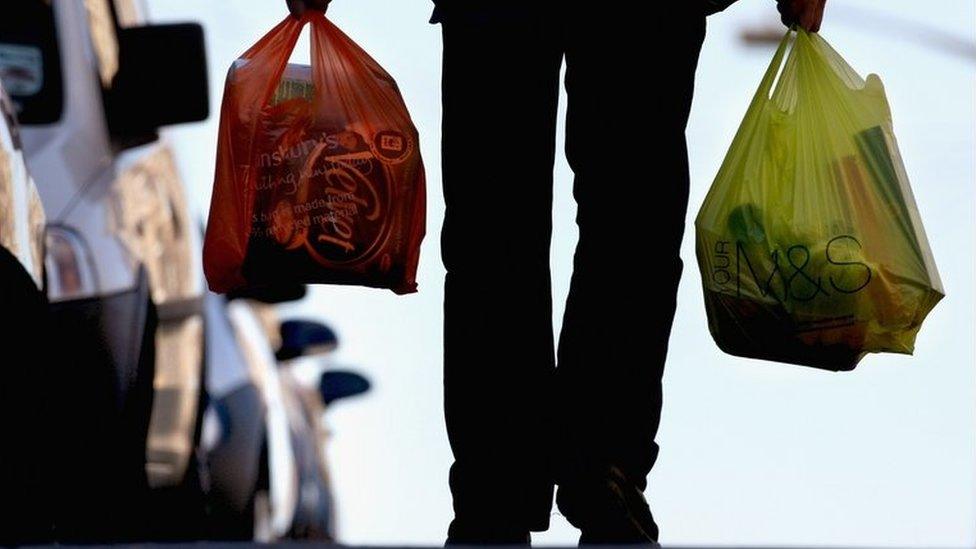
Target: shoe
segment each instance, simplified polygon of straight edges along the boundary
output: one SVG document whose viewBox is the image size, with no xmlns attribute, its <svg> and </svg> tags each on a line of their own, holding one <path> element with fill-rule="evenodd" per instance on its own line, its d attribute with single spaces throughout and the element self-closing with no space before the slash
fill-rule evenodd
<svg viewBox="0 0 976 549">
<path fill-rule="evenodd" d="M 445 546 L 470 545 L 531 545 L 530 531 L 513 530 L 503 527 L 491 527 L 483 525 L 473 525 L 463 523 L 456 518 L 450 524 Z"/>
<path fill-rule="evenodd" d="M 617 467 L 611 467 L 600 477 L 567 482 L 559 485 L 556 502 L 560 511 L 571 524 L 581 530 L 580 545 L 603 544 L 632 544 L 657 546 L 658 529 L 642 491 Z"/>
</svg>

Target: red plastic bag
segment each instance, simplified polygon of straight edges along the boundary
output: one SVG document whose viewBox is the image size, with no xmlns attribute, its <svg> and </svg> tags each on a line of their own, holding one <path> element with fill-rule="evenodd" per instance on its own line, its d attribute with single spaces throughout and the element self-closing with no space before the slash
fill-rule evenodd
<svg viewBox="0 0 976 549">
<path fill-rule="evenodd" d="M 240 57 L 228 72 L 222 105 L 214 186 L 204 248 L 204 267 L 209 286 L 215 293 L 286 283 L 335 283 L 387 288 L 399 294 L 415 292 L 419 248 L 425 232 L 425 175 L 418 144 L 418 135 L 394 80 L 365 52 L 320 13 L 311 12 L 299 20 L 289 16 Z M 289 65 L 288 60 L 305 24 L 311 24 L 312 66 Z"/>
</svg>

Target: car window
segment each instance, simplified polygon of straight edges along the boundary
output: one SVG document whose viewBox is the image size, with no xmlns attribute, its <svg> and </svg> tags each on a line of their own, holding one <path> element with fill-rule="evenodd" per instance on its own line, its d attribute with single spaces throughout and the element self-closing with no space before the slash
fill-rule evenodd
<svg viewBox="0 0 976 549">
<path fill-rule="evenodd" d="M 62 77 L 54 13 L 51 4 L 45 0 L 23 0 L 15 2 L 5 2 L 0 20 L 0 80 L 13 101 L 21 124 L 44 124 L 56 122 L 61 118 L 63 107 Z"/>
<path fill-rule="evenodd" d="M 2 113 L 3 122 L 5 123 L 10 133 L 14 150 L 21 150 L 23 149 L 20 133 L 19 124 L 16 118 L 16 112 L 15 107 L 7 94 L 0 90 L 0 113 Z"/>
<path fill-rule="evenodd" d="M 172 151 L 167 147 L 156 147 L 152 152 L 142 156 L 138 162 L 119 174 L 117 183 L 113 187 L 114 206 L 110 218 L 114 232 L 133 252 L 147 269 L 154 303 L 158 305 L 192 297 L 198 291 L 192 260 L 196 258 L 189 233 L 182 229 L 190 225 L 189 211 Z"/>
<path fill-rule="evenodd" d="M 28 190 L 28 229 L 30 234 L 29 239 L 31 246 L 31 258 L 33 265 L 33 269 L 32 273 L 38 285 L 42 285 L 43 271 L 45 234 L 46 222 L 46 216 L 40 196 L 35 185 L 31 184 Z"/>
<path fill-rule="evenodd" d="M 98 63 L 98 70 L 102 84 L 105 89 L 110 88 L 113 80 L 118 71 L 119 65 L 119 50 L 114 15 L 109 0 L 85 0 L 85 6 L 87 14 L 91 39 Z"/>
<path fill-rule="evenodd" d="M 14 185 L 12 169 L 12 160 L 9 152 L 0 147 L 0 209 L 3 213 L 0 217 L 0 247 L 6 248 L 11 254 L 17 256 L 19 252 L 15 222 L 18 218 L 14 203 Z"/>
<path fill-rule="evenodd" d="M 115 11 L 119 25 L 124 28 L 138 25 L 140 21 L 140 11 L 135 0 L 114 0 Z"/>
</svg>

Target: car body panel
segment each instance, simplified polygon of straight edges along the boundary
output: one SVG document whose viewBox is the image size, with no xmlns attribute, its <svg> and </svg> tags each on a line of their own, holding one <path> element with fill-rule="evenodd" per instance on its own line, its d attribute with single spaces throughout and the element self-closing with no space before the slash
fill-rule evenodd
<svg viewBox="0 0 976 549">
<path fill-rule="evenodd" d="M 144 537 L 140 527 L 146 523 L 148 489 L 145 444 L 151 416 L 154 349 L 151 336 L 155 328 L 155 315 L 148 297 L 148 280 L 143 268 L 137 276 L 139 283 L 133 290 L 51 304 L 51 333 L 59 334 L 57 353 L 58 383 L 58 421 L 60 432 L 56 465 L 50 473 L 59 482 L 58 507 L 63 511 L 58 518 L 58 540 L 78 543 L 89 540 L 118 541 Z"/>
<path fill-rule="evenodd" d="M 208 322 L 208 348 L 220 356 L 209 362 L 207 381 L 211 402 L 203 440 L 210 466 L 212 508 L 217 510 L 216 520 L 219 531 L 240 540 L 245 534 L 234 529 L 234 513 L 239 524 L 248 520 L 254 496 L 266 489 L 270 492 L 271 526 L 264 541 L 279 539 L 311 539 L 329 541 L 334 539 L 334 503 L 322 452 L 325 435 L 319 420 L 324 409 L 314 390 L 293 379 L 290 366 L 277 363 L 269 336 L 279 334 L 279 320 L 274 306 L 247 300 L 231 300 L 229 305 L 223 296 L 211 293 L 207 300 Z M 262 455 L 265 459 L 266 479 L 253 470 Z M 260 426 L 254 424 L 255 417 L 260 420 Z"/>
<path fill-rule="evenodd" d="M 147 448 L 150 484 L 154 487 L 175 485 L 183 478 L 194 446 L 204 359 L 203 277 L 199 261 L 200 253 L 199 237 L 191 222 L 185 192 L 170 149 L 165 145 L 156 144 L 128 152 L 118 162 L 120 174 L 113 185 L 108 203 L 108 226 L 123 244 L 132 258 L 148 270 L 152 300 L 159 312 L 160 322 L 156 335 L 156 365 L 154 410 Z"/>
<path fill-rule="evenodd" d="M 13 105 L 0 84 L 0 245 L 17 258 L 21 266 L 29 275 L 38 289 L 43 288 L 43 253 L 45 214 L 36 186 L 29 172 L 23 155 L 19 129 L 17 124 Z"/>
<path fill-rule="evenodd" d="M 227 311 L 227 301 L 223 296 L 208 291 L 205 298 L 206 330 L 206 343 L 207 361 L 210 366 L 206 372 L 206 383 L 207 391 L 212 400 L 220 399 L 245 385 L 254 385 L 251 376 L 251 370 L 247 363 L 247 359 L 237 339 L 237 333 Z"/>
<path fill-rule="evenodd" d="M 263 397 L 266 411 L 266 440 L 270 483 L 269 488 L 271 508 L 271 534 L 273 538 L 284 538 L 291 528 L 299 495 L 299 473 L 296 466 L 291 430 L 283 389 L 279 379 L 273 350 L 267 339 L 260 319 L 248 302 L 234 301 L 227 306 L 229 314 L 248 364 L 250 378 Z"/>
<path fill-rule="evenodd" d="M 321 405 L 310 404 L 305 400 L 309 395 L 286 370 L 278 373 L 282 385 L 294 451 L 300 481 L 299 496 L 289 536 L 294 538 L 330 541 L 335 539 L 334 524 L 334 504 L 327 471 L 322 453 L 323 449 L 324 435 L 320 428 L 320 417 Z"/>
<path fill-rule="evenodd" d="M 211 401 L 211 411 L 216 417 L 220 431 L 218 442 L 208 449 L 208 462 L 210 477 L 212 507 L 219 508 L 217 516 L 231 522 L 249 512 L 248 507 L 251 503 L 251 498 L 258 489 L 263 445 L 266 433 L 264 418 L 266 413 L 263 397 L 253 384 L 243 384 Z M 226 526 L 223 521 L 215 526 L 221 532 Z M 249 539 L 254 531 L 245 533 Z"/>
<path fill-rule="evenodd" d="M 260 488 L 266 435 L 264 398 L 250 377 L 250 369 L 227 310 L 227 302 L 224 296 L 208 292 L 205 299 L 207 364 L 206 381 L 209 404 L 205 413 L 201 446 L 206 458 L 209 481 L 210 526 L 215 538 L 225 540 L 252 540 L 254 535 L 252 499 Z"/>
<path fill-rule="evenodd" d="M 147 458 L 147 470 L 151 487 L 156 488 L 179 484 L 186 475 L 188 465 L 196 445 L 196 431 L 199 409 L 203 361 L 202 351 L 204 323 L 200 316 L 191 316 L 177 321 L 160 322 L 155 335 L 156 345 L 156 355 L 153 409 L 146 448 Z"/>
</svg>

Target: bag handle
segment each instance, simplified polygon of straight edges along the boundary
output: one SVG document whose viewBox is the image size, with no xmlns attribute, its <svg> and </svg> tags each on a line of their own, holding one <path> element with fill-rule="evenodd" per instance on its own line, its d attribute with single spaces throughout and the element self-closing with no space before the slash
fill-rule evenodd
<svg viewBox="0 0 976 549">
<path fill-rule="evenodd" d="M 308 13 L 298 19 L 289 15 L 244 53 L 239 58 L 248 60 L 248 65 L 242 68 L 241 80 L 250 80 L 242 87 L 249 92 L 249 102 L 263 107 L 267 105 L 279 83 L 293 51 L 304 28 L 311 20 Z"/>
<path fill-rule="evenodd" d="M 790 29 L 786 33 L 780 43 L 776 52 L 767 69 L 759 87 L 750 105 L 749 110 L 751 112 L 763 103 L 769 101 L 774 82 L 783 68 L 785 59 L 790 46 L 795 42 L 794 37 L 794 30 Z"/>
</svg>

